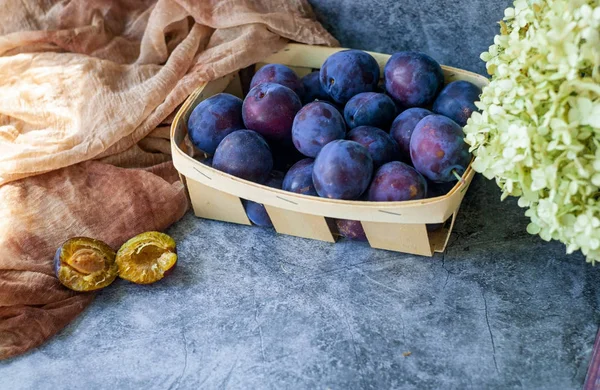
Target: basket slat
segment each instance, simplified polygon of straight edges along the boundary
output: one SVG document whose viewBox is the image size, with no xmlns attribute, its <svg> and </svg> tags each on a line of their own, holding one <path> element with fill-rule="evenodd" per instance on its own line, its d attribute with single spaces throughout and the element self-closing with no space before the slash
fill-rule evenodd
<svg viewBox="0 0 600 390">
<path fill-rule="evenodd" d="M 425 224 L 399 224 L 372 222 L 361 222 L 371 247 L 379 249 L 384 249 L 425 256 L 432 256 L 433 252 L 430 244 Z"/>
<path fill-rule="evenodd" d="M 188 178 L 187 184 L 190 194 L 195 194 L 195 196 L 191 196 L 192 206 L 196 216 L 204 218 L 247 225 L 251 225 L 243 206 L 240 198 L 215 189 Z"/>
<path fill-rule="evenodd" d="M 301 213 L 272 206 L 264 205 L 277 232 L 281 234 L 291 235 L 303 238 L 314 239 L 334 243 L 335 239 L 327 222 L 326 218 L 316 215 Z"/>
</svg>

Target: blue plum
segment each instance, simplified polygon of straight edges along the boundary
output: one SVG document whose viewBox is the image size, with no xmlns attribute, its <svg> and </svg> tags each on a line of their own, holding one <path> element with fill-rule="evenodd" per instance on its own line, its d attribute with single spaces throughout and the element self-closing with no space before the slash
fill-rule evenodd
<svg viewBox="0 0 600 390">
<path fill-rule="evenodd" d="M 321 102 L 328 104 L 335 108 L 342 116 L 343 119 L 344 111 L 344 106 L 340 104 L 332 102 L 328 100 L 322 100 Z"/>
<path fill-rule="evenodd" d="M 393 161 L 382 166 L 376 171 L 368 191 L 367 196 L 369 201 L 403 201 L 421 199 L 425 198 L 427 191 L 427 184 L 423 176 L 410 166 L 404 163 L 397 161 Z"/>
<path fill-rule="evenodd" d="M 427 178 L 435 182 L 448 182 L 456 180 L 455 174 L 462 175 L 466 169 L 471 159 L 468 146 L 464 141 L 464 133 L 461 127 L 454 121 L 444 116 L 435 114 L 426 117 L 419 122 L 412 133 L 410 144 L 410 153 L 414 167 Z"/>
<path fill-rule="evenodd" d="M 363 92 L 352 97 L 347 103 L 344 109 L 344 116 L 349 128 L 354 128 L 360 126 L 372 126 L 384 129 L 388 129 L 393 120 L 396 115 L 396 108 L 395 104 L 390 97 L 382 93 L 368 92 Z"/>
<path fill-rule="evenodd" d="M 273 167 L 273 158 L 269 146 L 262 136 L 251 130 L 239 130 L 227 135 L 221 142 L 214 153 L 212 167 L 219 170 L 243 179 L 259 183 L 263 183 L 268 177 Z"/>
<path fill-rule="evenodd" d="M 411 108 L 406 110 L 397 116 L 391 125 L 390 134 L 398 144 L 403 161 L 410 162 L 410 139 L 416 125 L 425 117 L 434 114 L 430 111 L 422 108 Z"/>
<path fill-rule="evenodd" d="M 190 115 L 188 122 L 188 132 L 190 140 L 195 147 L 209 154 L 213 154 L 221 140 L 233 131 L 245 128 L 242 116 L 242 99 L 226 93 L 219 93 L 199 103 L 194 109 Z"/>
<path fill-rule="evenodd" d="M 363 146 L 357 142 L 346 140 L 336 140 L 325 145 L 315 160 L 313 171 L 313 183 L 319 196 L 326 198 L 353 200 L 359 198 L 367 188 L 371 179 L 373 172 L 373 161 L 368 150 Z"/>
<path fill-rule="evenodd" d="M 357 241 L 368 241 L 366 234 L 364 230 L 360 221 L 337 219 L 336 224 L 337 228 L 340 235 L 350 240 Z"/>
<path fill-rule="evenodd" d="M 272 227 L 273 225 L 271 220 L 263 205 L 252 201 L 246 201 L 244 205 L 247 216 L 250 221 L 255 225 L 262 227 Z"/>
<path fill-rule="evenodd" d="M 329 100 L 330 98 L 326 91 L 322 88 L 319 77 L 320 71 L 314 71 L 301 78 L 301 81 L 304 88 L 304 93 L 302 97 L 303 103 L 306 104 L 318 100 L 322 101 L 325 100 Z"/>
<path fill-rule="evenodd" d="M 432 103 L 445 83 L 442 69 L 438 63 L 432 58 L 426 54 L 415 52 L 400 52 L 392 55 L 386 64 L 384 70 L 386 92 L 401 106 L 405 108 L 426 106 Z"/>
<path fill-rule="evenodd" d="M 300 97 L 302 97 L 304 93 L 304 86 L 294 71 L 285 65 L 277 64 L 267 64 L 258 70 L 252 78 L 250 85 L 250 89 L 251 89 L 260 84 L 265 83 L 276 83 L 287 87 L 291 89 Z"/>
<path fill-rule="evenodd" d="M 388 162 L 395 160 L 399 157 L 399 152 L 397 144 L 389 134 L 379 128 L 368 126 L 360 126 L 353 129 L 348 133 L 347 138 L 349 140 L 357 142 L 367 148 L 373 160 L 373 165 L 375 169 Z"/>
<path fill-rule="evenodd" d="M 263 204 L 257 203 L 249 200 L 244 202 L 246 213 L 251 222 L 256 225 L 262 227 L 272 227 L 273 225 L 271 220 Z M 267 180 L 264 184 L 270 187 L 280 189 L 282 188 L 283 174 L 278 171 L 272 171 L 269 176 Z"/>
<path fill-rule="evenodd" d="M 380 76 L 380 71 L 378 63 L 372 56 L 365 52 L 358 50 L 344 50 L 333 54 L 328 57 L 320 69 L 320 80 L 322 87 L 335 102 L 341 104 L 345 104 L 350 98 L 359 93 L 364 92 L 374 92 L 377 88 Z"/>
<path fill-rule="evenodd" d="M 297 94 L 287 87 L 274 83 L 262 83 L 251 89 L 243 102 L 242 109 L 243 120 L 246 128 L 254 130 L 265 137 L 268 141 L 285 141 L 291 139 L 291 130 L 293 121 L 296 114 L 302 107 L 301 101 Z"/>
<path fill-rule="evenodd" d="M 337 139 L 343 139 L 346 134 L 345 124 L 342 116 L 332 105 L 325 102 L 314 102 L 306 105 L 299 111 L 294 119 L 292 129 L 292 138 L 294 145 L 298 151 L 308 157 L 315 157 L 326 144 Z"/>
<path fill-rule="evenodd" d="M 452 82 L 445 86 L 435 101 L 433 107 L 433 111 L 438 114 L 446 116 L 453 120 L 461 126 L 465 126 L 469 118 L 473 112 L 479 110 L 473 102 L 478 101 L 482 91 L 479 87 L 467 81 L 460 80 Z"/>
<path fill-rule="evenodd" d="M 286 174 L 283 181 L 282 189 L 288 191 L 301 194 L 313 196 L 318 196 L 313 183 L 312 176 L 314 163 L 314 159 L 310 158 L 306 158 L 299 161 L 290 168 Z"/>
</svg>

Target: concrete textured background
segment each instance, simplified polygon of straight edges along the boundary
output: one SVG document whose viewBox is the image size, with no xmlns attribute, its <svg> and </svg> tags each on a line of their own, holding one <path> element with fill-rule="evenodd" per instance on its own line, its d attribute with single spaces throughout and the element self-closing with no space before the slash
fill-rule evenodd
<svg viewBox="0 0 600 390">
<path fill-rule="evenodd" d="M 451 1 L 431 0 L 309 0 L 315 10 L 318 19 L 340 42 L 344 47 L 388 53 L 405 50 L 412 50 L 425 52 L 443 64 L 487 75 L 484 64 L 479 58 L 480 53 L 488 49 L 499 30 L 498 21 L 502 19 L 504 9 L 512 4 L 510 0 L 455 0 Z"/>
<path fill-rule="evenodd" d="M 0 363 L 0 389 L 134 389 L 526 389 L 564 390 L 582 388 L 600 315 L 600 268 L 586 264 L 581 255 L 566 256 L 562 244 L 545 242 L 525 232 L 527 221 L 513 199 L 501 203 L 495 184 L 478 176 L 467 194 L 447 254 L 428 258 L 370 249 L 366 244 L 343 241 L 333 244 L 277 235 L 271 230 L 197 219 L 190 214 L 168 231 L 178 242 L 180 261 L 175 273 L 153 286 L 138 286 L 119 280 L 100 293 L 92 305 L 76 321 L 48 343 L 22 357 Z"/>
<path fill-rule="evenodd" d="M 0 363 L 0 389 L 233 389 L 390 389 L 579 389 L 583 383 L 600 317 L 600 268 L 586 264 L 581 254 L 566 256 L 563 244 L 546 242 L 525 232 L 527 220 L 512 198 L 502 203 L 495 184 L 477 175 L 465 199 L 446 254 L 427 258 L 371 249 L 366 244 L 343 241 L 331 244 L 278 235 L 271 230 L 200 220 L 189 214 L 168 231 L 177 241 L 181 261 L 172 276 L 152 286 L 137 286 L 119 280 L 100 293 L 88 310 L 49 343 L 21 357 Z M 408 49 L 427 51 L 442 63 L 484 73 L 478 54 L 488 47 L 507 1 L 399 1 L 319 0 L 312 2 L 320 19 L 346 46 L 385 52 Z"/>
</svg>

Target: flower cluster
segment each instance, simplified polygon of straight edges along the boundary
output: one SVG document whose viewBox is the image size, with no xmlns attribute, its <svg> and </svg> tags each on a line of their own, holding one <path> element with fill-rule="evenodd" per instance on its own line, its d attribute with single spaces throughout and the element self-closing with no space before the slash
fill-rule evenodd
<svg viewBox="0 0 600 390">
<path fill-rule="evenodd" d="M 501 30 L 487 52 L 481 55 L 492 78 L 477 104 L 482 112 L 473 114 L 465 128 L 466 138 L 475 156 L 474 169 L 488 178 L 494 178 L 503 191 L 503 198 L 509 195 L 518 196 L 520 207 L 529 207 L 525 214 L 532 220 L 526 229 L 530 234 L 539 234 L 543 240 L 559 240 L 566 244 L 568 254 L 580 249 L 590 262 L 600 261 L 600 6 L 597 0 L 516 0 L 513 8 L 506 9 L 504 18 L 500 23 Z"/>
</svg>

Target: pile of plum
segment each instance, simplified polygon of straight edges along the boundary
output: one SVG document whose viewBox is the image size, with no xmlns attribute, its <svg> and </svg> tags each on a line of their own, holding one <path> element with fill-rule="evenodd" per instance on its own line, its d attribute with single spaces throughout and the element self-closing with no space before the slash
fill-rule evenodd
<svg viewBox="0 0 600 390">
<path fill-rule="evenodd" d="M 301 194 L 336 199 L 375 201 L 404 201 L 444 195 L 464 172 L 471 159 L 462 129 L 472 112 L 477 110 L 474 104 L 481 93 L 480 88 L 466 81 L 456 81 L 444 86 L 444 75 L 439 64 L 429 56 L 416 52 L 400 52 L 391 56 L 384 68 L 384 81 L 380 84 L 380 67 L 372 56 L 360 50 L 344 50 L 329 56 L 320 69 L 300 78 L 288 67 L 278 64 L 266 65 L 256 72 L 244 100 L 222 92 L 203 101 L 191 112 L 188 123 L 189 137 L 193 145 L 209 156 L 202 162 L 224 172 L 250 181 Z M 245 200 L 246 213 L 253 223 L 260 226 L 272 226 L 264 205 Z M 339 233 L 351 239 L 366 240 L 364 231 L 358 221 L 337 220 Z"/>
</svg>

